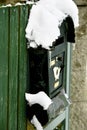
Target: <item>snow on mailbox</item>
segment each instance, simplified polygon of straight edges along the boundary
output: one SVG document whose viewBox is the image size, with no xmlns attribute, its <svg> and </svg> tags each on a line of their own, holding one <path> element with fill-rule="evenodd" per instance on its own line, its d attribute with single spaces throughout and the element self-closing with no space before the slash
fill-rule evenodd
<svg viewBox="0 0 87 130">
<path fill-rule="evenodd" d="M 73 1 L 71 0 L 62 0 L 64 1 L 58 0 L 40 0 L 33 5 L 30 12 L 28 23 L 26 29 L 26 37 L 28 41 L 27 44 L 28 51 L 29 71 L 29 93 L 33 95 L 36 98 L 30 101 L 30 106 L 37 104 L 41 106 L 41 109 L 38 110 L 40 111 L 43 107 L 44 112 L 44 108 L 47 104 L 47 109 L 45 109 L 47 112 L 48 107 L 53 103 L 55 103 L 51 100 L 58 95 L 65 86 L 66 76 L 65 78 L 66 68 L 66 60 L 67 56 L 66 51 L 66 46 L 67 42 L 71 43 L 75 42 L 75 37 L 74 30 L 76 26 L 77 28 L 79 24 L 78 21 L 78 11 L 77 7 Z M 35 118 L 35 113 L 33 113 L 31 119 L 31 123 L 33 119 L 33 123 L 38 130 L 42 130 L 44 128 L 39 124 L 43 125 L 44 124 L 37 115 L 36 113 L 36 117 Z M 30 95 L 29 94 L 29 99 L 27 95 L 26 93 L 26 100 L 29 102 Z M 46 97 L 49 102 L 43 101 Z M 39 93 L 39 98 L 37 98 Z M 34 122 L 39 122 L 38 124 Z M 40 102 L 44 102 L 43 104 Z M 33 109 L 34 106 L 31 108 Z M 68 2 L 68 7 L 67 5 Z M 45 114 L 47 117 L 46 113 Z"/>
</svg>

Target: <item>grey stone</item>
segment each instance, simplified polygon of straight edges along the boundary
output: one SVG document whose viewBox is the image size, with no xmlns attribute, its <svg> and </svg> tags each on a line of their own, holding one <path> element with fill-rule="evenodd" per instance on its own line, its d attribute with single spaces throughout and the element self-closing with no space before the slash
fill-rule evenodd
<svg viewBox="0 0 87 130">
<path fill-rule="evenodd" d="M 71 105 L 70 114 L 70 130 L 87 130 L 87 102 L 75 102 Z"/>
<path fill-rule="evenodd" d="M 77 5 L 87 5 L 87 0 L 74 0 Z"/>
<path fill-rule="evenodd" d="M 87 6 L 83 6 L 81 7 L 80 5 L 79 10 L 79 21 L 80 25 L 79 26 L 76 30 L 76 46 L 74 52 L 73 50 L 72 63 L 72 76 L 71 85 L 71 89 L 70 93 L 71 91 L 70 97 L 72 101 L 72 104 L 70 108 L 70 130 L 87 130 Z M 83 4 L 87 3 L 87 1 L 85 0 L 76 0 L 77 3 L 80 4 L 82 3 Z"/>
</svg>

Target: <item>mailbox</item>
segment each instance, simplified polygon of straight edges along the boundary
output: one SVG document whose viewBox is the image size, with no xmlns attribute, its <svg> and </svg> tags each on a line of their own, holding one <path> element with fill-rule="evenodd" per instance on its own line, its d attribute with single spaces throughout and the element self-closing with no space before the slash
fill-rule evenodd
<svg viewBox="0 0 87 130">
<path fill-rule="evenodd" d="M 28 52 L 29 70 L 29 76 L 27 77 L 30 77 L 29 91 L 31 93 L 36 93 L 40 91 L 45 91 L 51 98 L 55 96 L 65 85 L 65 81 L 66 77 L 65 78 L 66 64 L 66 51 L 67 33 L 67 24 L 66 19 L 62 24 L 60 28 L 60 32 L 61 34 L 59 38 L 54 42 L 52 48 L 49 50 L 47 50 L 43 48 L 40 46 L 37 48 L 30 48 L 29 47 Z"/>
<path fill-rule="evenodd" d="M 66 69 L 66 57 L 67 45 L 67 41 L 72 42 L 74 42 L 74 36 L 75 38 L 74 31 L 74 26 L 71 18 L 69 17 L 67 17 L 62 24 L 60 28 L 60 36 L 53 44 L 52 48 L 49 49 L 51 50 L 47 50 L 43 48 L 40 46 L 37 47 L 39 48 L 29 48 L 28 51 L 28 57 L 29 77 L 28 75 L 29 83 L 29 92 L 32 93 L 36 93 L 40 91 L 45 91 L 51 98 L 55 96 L 64 86 L 65 88 L 65 84 L 66 76 L 65 77 Z M 71 25 L 73 27 L 70 29 Z"/>
<path fill-rule="evenodd" d="M 59 115 L 59 114 L 62 109 L 62 113 L 65 110 L 68 105 L 68 103 L 65 96 L 62 92 L 63 87 L 66 91 L 67 89 L 67 85 L 66 85 L 68 79 L 67 78 L 67 68 L 70 64 L 67 63 L 71 61 L 70 57 L 68 57 L 68 50 L 67 43 L 70 42 L 69 44 L 76 41 L 75 40 L 74 27 L 72 19 L 69 17 L 67 17 L 63 22 L 61 25 L 60 30 L 60 37 L 54 42 L 52 48 L 51 46 L 50 50 L 45 50 L 47 49 L 42 48 L 42 46 L 38 46 L 38 48 L 31 48 L 31 46 L 28 50 L 28 77 L 28 88 L 27 92 L 34 94 L 38 93 L 40 91 L 44 91 L 52 100 L 54 105 L 53 106 L 51 105 L 48 110 L 48 120 L 50 123 L 53 119 L 56 120 Z M 55 130 L 60 128 L 60 126 L 56 124 L 55 126 Z M 48 130 L 49 128 L 49 122 L 48 124 Z M 58 117 L 61 118 L 61 117 L 62 116 Z M 63 124 L 62 126 L 64 126 Z"/>
</svg>

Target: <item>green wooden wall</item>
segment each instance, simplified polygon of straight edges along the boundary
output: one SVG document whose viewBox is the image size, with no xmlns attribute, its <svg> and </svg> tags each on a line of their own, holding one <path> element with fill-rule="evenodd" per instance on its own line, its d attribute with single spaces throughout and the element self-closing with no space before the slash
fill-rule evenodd
<svg viewBox="0 0 87 130">
<path fill-rule="evenodd" d="M 24 94 L 26 90 L 27 68 L 27 52 L 26 45 L 25 32 L 25 28 L 27 23 L 28 17 L 28 11 L 30 7 L 27 5 L 21 5 L 23 6 L 4 7 L 0 7 L 0 130 L 26 130 L 26 123 L 25 104 L 25 99 Z"/>
</svg>

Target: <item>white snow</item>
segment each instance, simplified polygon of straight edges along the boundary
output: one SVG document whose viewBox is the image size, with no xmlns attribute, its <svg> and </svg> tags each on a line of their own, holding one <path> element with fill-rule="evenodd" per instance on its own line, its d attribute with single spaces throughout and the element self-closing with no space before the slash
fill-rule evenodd
<svg viewBox="0 0 87 130">
<path fill-rule="evenodd" d="M 52 101 L 45 92 L 41 91 L 35 94 L 25 93 L 25 97 L 27 101 L 28 101 L 30 106 L 32 106 L 34 104 L 38 104 L 42 106 L 44 110 L 47 110 L 48 108 L 52 103 Z"/>
<path fill-rule="evenodd" d="M 76 5 L 73 0 L 62 0 L 64 1 L 60 0 L 40 0 L 39 3 L 40 3 L 47 7 L 47 9 L 50 9 L 51 7 L 56 8 L 56 9 L 61 11 L 63 13 L 68 15 L 72 17 L 75 27 L 78 27 L 79 23 L 78 18 L 78 9 Z M 57 15 L 59 15 L 58 13 Z"/>
<path fill-rule="evenodd" d="M 53 102 L 52 101 L 45 92 L 41 91 L 35 94 L 25 93 L 25 98 L 28 102 L 30 106 L 35 105 L 33 104 L 38 104 L 42 106 L 44 110 L 47 110 L 49 107 Z M 43 128 L 41 124 L 38 120 L 34 114 L 33 117 L 31 121 L 31 123 L 35 126 L 37 130 L 43 130 Z"/>
<path fill-rule="evenodd" d="M 43 130 L 43 128 L 41 124 L 38 120 L 36 116 L 34 115 L 31 121 L 31 123 L 35 126 L 37 130 Z"/>
<path fill-rule="evenodd" d="M 30 5 L 31 3 L 31 5 L 35 3 L 36 2 L 30 1 L 25 1 L 27 2 L 25 3 Z"/>
<path fill-rule="evenodd" d="M 23 3 L 17 2 L 15 5 L 9 4 L 1 6 L 0 8 L 2 8 L 5 7 L 3 8 L 9 7 L 18 6 L 25 5 L 25 3 Z"/>
<path fill-rule="evenodd" d="M 28 43 L 31 47 L 35 47 L 35 48 L 40 45 L 42 45 L 43 48 L 49 49 L 50 45 L 51 47 L 53 43 L 58 37 L 59 35 L 60 37 L 60 31 L 59 27 L 63 21 L 68 15 L 71 16 L 74 23 L 74 26 L 77 27 L 78 27 L 79 23 L 78 18 L 78 9 L 74 2 L 71 0 L 41 0 L 37 2 L 36 1 L 35 5 L 32 6 L 32 10 L 31 8 L 29 19 L 28 22 L 26 29 L 26 38 L 27 38 L 29 43 Z"/>
<path fill-rule="evenodd" d="M 67 93 L 66 94 L 64 89 L 62 89 L 61 92 L 65 97 L 69 105 L 71 105 L 72 104 L 70 99 Z"/>
<path fill-rule="evenodd" d="M 0 7 L 1 8 L 12 7 L 12 5 L 10 4 L 6 4 L 8 5 L 4 5 Z"/>
<path fill-rule="evenodd" d="M 21 3 L 19 2 L 14 5 L 17 6 L 25 5 L 25 3 Z"/>
</svg>

